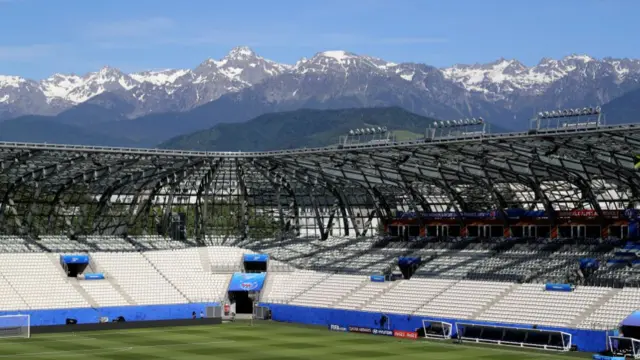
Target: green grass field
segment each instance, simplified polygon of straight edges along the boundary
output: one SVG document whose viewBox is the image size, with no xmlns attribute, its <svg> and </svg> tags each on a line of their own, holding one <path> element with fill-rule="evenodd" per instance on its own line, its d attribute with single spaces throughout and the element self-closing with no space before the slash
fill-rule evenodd
<svg viewBox="0 0 640 360">
<path fill-rule="evenodd" d="M 224 325 L 105 331 L 35 335 L 30 339 L 0 339 L 0 359 L 62 359 L 72 358 L 95 359 L 240 359 L 249 360 L 253 359 L 272 360 L 303 359 L 442 359 L 448 360 L 461 359 L 564 359 L 589 358 L 588 354 L 564 354 L 549 352 L 521 350 L 517 348 L 459 345 L 444 341 L 402 340 L 381 336 L 331 332 L 324 328 L 264 322 L 253 325 L 238 322 Z"/>
</svg>

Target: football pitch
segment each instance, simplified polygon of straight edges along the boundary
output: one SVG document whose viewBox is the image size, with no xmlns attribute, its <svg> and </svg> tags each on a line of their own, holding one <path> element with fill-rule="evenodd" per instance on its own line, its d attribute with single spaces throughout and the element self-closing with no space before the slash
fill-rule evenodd
<svg viewBox="0 0 640 360">
<path fill-rule="evenodd" d="M 521 350 L 517 348 L 477 346 L 440 341 L 404 340 L 381 336 L 331 332 L 325 328 L 266 322 L 259 322 L 252 326 L 244 321 L 219 325 L 103 331 L 35 335 L 29 339 L 0 339 L 0 359 L 56 359 L 71 358 L 94 359 L 197 359 L 253 359 L 272 360 L 305 359 L 442 359 L 450 360 L 467 359 L 566 359 L 589 358 L 589 354 L 565 354 L 550 352 Z"/>
</svg>

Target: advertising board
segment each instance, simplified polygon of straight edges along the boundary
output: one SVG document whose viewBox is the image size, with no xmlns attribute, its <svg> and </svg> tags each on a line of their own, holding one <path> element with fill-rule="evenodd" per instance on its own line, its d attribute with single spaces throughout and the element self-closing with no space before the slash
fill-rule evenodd
<svg viewBox="0 0 640 360">
<path fill-rule="evenodd" d="M 416 332 L 406 331 L 398 330 L 394 330 L 393 332 L 393 336 L 399 338 L 414 339 L 414 340 L 418 338 L 418 336 Z"/>
</svg>

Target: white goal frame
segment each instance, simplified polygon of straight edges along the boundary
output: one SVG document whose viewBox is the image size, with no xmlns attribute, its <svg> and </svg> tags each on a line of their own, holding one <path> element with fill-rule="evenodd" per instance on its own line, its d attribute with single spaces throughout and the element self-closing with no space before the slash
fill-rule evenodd
<svg viewBox="0 0 640 360">
<path fill-rule="evenodd" d="M 0 339 L 21 337 L 22 338 L 31 338 L 30 327 L 30 314 L 17 314 L 15 315 L 0 315 Z M 11 326 L 7 326 L 3 324 L 3 320 L 8 319 L 12 319 L 10 318 L 17 319 L 26 319 L 24 324 L 17 325 Z M 10 329 L 19 328 L 26 328 L 26 332 L 21 332 L 18 334 L 10 334 Z"/>
<path fill-rule="evenodd" d="M 632 355 L 634 359 L 640 359 L 640 340 L 634 338 L 619 336 L 609 336 L 608 340 L 609 344 L 609 350 L 613 351 L 613 345 L 615 340 L 619 340 L 630 341 L 630 342 L 632 346 Z"/>
<path fill-rule="evenodd" d="M 430 339 L 447 340 L 453 338 L 451 337 L 453 327 L 451 323 L 440 321 L 424 319 L 422 321 L 422 325 L 424 333 L 424 337 Z M 436 335 L 427 333 L 426 323 L 436 323 L 441 325 L 443 331 L 442 335 Z"/>
</svg>

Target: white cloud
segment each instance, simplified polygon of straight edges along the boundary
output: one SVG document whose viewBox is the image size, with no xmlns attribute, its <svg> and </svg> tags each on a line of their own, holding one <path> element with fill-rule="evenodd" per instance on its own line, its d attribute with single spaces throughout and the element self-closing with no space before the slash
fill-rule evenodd
<svg viewBox="0 0 640 360">
<path fill-rule="evenodd" d="M 318 40 L 333 46 L 351 46 L 374 45 L 403 45 L 418 44 L 441 43 L 447 42 L 449 40 L 443 38 L 423 36 L 425 37 L 378 37 L 360 34 L 340 33 L 326 33 L 318 36 Z"/>
<path fill-rule="evenodd" d="M 300 31 L 294 27 L 282 24 L 276 27 L 260 28 L 212 28 L 210 24 L 200 23 L 182 23 L 166 17 L 150 17 L 152 18 L 134 19 L 101 23 L 89 25 L 84 33 L 94 46 L 105 49 L 140 49 L 161 46 L 198 47 L 210 45 L 235 46 L 242 44 L 254 47 L 277 47 L 288 46 L 318 48 L 330 47 L 332 48 L 373 45 L 386 46 L 397 46 L 417 44 L 444 43 L 447 39 L 427 36 L 405 37 L 377 37 L 364 34 L 350 33 L 327 33 L 320 31 Z"/>
<path fill-rule="evenodd" d="M 41 58 L 52 55 L 59 47 L 58 45 L 50 44 L 31 44 L 33 45 L 15 46 L 4 46 L 0 45 L 0 61 L 28 61 L 41 60 Z"/>
<path fill-rule="evenodd" d="M 376 40 L 376 43 L 388 44 L 392 45 L 415 44 L 443 43 L 448 42 L 448 39 L 444 38 L 432 37 L 393 37 L 389 38 L 383 38 Z"/>
<path fill-rule="evenodd" d="M 175 27 L 175 22 L 171 19 L 163 17 L 153 17 L 144 19 L 135 19 L 119 21 L 99 23 L 90 25 L 87 32 L 87 36 L 98 39 L 136 39 L 160 36 L 167 31 Z"/>
<path fill-rule="evenodd" d="M 445 43 L 448 39 L 433 37 L 387 37 L 381 38 L 359 34 L 335 33 L 302 33 L 294 31 L 250 32 L 222 30 L 202 29 L 194 31 L 193 37 L 186 34 L 158 39 L 161 43 L 166 44 L 188 46 L 219 45 L 235 46 L 241 44 L 251 46 L 274 47 L 285 46 L 308 47 L 339 47 L 348 46 L 381 45 L 385 46 L 438 43 Z"/>
</svg>

